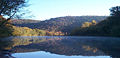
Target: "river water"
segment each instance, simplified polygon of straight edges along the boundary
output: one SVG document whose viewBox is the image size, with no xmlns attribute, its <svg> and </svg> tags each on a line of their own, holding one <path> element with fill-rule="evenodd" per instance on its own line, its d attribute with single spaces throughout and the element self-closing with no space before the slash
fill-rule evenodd
<svg viewBox="0 0 120 58">
<path fill-rule="evenodd" d="M 114 37 L 103 37 L 87 36 L 30 36 L 32 37 L 28 36 L 19 36 L 15 37 L 8 37 L 4 39 L 10 39 L 12 44 L 9 46 L 11 51 L 11 56 L 18 58 L 120 58 L 120 38 Z"/>
</svg>

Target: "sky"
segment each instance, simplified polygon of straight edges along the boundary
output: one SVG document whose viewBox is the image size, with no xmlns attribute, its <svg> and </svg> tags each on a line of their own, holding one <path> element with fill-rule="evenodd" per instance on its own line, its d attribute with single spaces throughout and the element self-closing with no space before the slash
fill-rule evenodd
<svg viewBox="0 0 120 58">
<path fill-rule="evenodd" d="M 120 0 L 29 0 L 29 3 L 27 3 L 31 5 L 28 7 L 29 12 L 30 10 L 31 12 L 31 13 L 34 17 L 32 19 L 40 20 L 44 20 L 57 17 L 66 16 L 87 16 L 85 15 L 94 16 L 92 15 L 101 16 L 108 16 L 110 13 L 109 9 L 112 7 L 116 6 L 120 6 Z"/>
</svg>

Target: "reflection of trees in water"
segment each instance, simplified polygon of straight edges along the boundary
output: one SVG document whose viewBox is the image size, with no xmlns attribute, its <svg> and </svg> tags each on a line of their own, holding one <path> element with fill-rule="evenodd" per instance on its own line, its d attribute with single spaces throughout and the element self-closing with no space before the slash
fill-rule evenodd
<svg viewBox="0 0 120 58">
<path fill-rule="evenodd" d="M 109 39 L 105 39 L 93 40 L 94 43 L 91 45 L 102 51 L 107 55 L 110 55 L 112 57 L 118 58 L 116 57 L 120 58 L 120 46 L 119 41 L 120 43 L 120 38 L 107 38 Z M 89 41 L 88 43 L 90 43 Z"/>
<path fill-rule="evenodd" d="M 10 48 L 13 47 L 12 50 L 14 50 L 13 53 L 25 52 L 40 51 L 44 51 L 57 54 L 66 55 L 75 55 L 90 56 L 108 55 L 114 57 L 120 57 L 119 55 L 120 53 L 119 54 L 120 50 L 120 43 L 119 45 L 120 39 L 118 38 L 112 38 L 108 37 L 110 38 L 104 37 L 59 37 L 55 36 L 57 37 L 11 37 L 8 39 L 12 39 L 12 40 L 14 44 L 11 44 L 13 43 L 8 41 L 11 41 L 7 39 L 4 41 L 6 41 L 5 45 L 0 45 L 0 47 L 5 47 L 5 46 Z M 1 43 L 5 40 L 2 40 L 2 42 L 0 42 Z M 9 44 L 8 46 L 6 45 Z"/>
<path fill-rule="evenodd" d="M 29 38 L 25 37 L 27 38 L 20 38 L 18 41 L 18 38 L 16 42 L 20 43 L 14 46 L 17 46 L 13 48 L 17 51 L 15 52 L 21 52 L 34 51 L 38 51 L 36 50 L 41 51 L 39 50 L 49 52 L 57 54 L 66 55 L 76 55 L 91 56 L 105 55 L 109 55 L 113 57 L 119 57 L 119 55 L 118 55 L 120 51 L 119 48 L 120 50 L 120 43 L 119 45 L 120 39 L 118 38 L 112 38 L 108 37 L 110 38 L 104 37 L 82 37 L 84 38 L 80 37 L 82 38 L 76 37 L 52 37 L 54 38 L 48 37 L 39 38 L 33 37 L 34 38 Z M 18 42 L 19 41 L 21 42 Z"/>
<path fill-rule="evenodd" d="M 0 38 L 0 57 L 3 58 L 7 58 L 12 57 L 11 54 L 11 50 L 13 43 L 8 37 L 4 38 Z"/>
<path fill-rule="evenodd" d="M 12 48 L 13 43 L 10 39 L 6 37 L 7 38 L 0 38 L 0 50 L 8 50 Z"/>
<path fill-rule="evenodd" d="M 14 46 L 27 45 L 35 43 L 39 43 L 43 42 L 52 41 L 52 42 L 56 40 L 62 40 L 60 38 L 54 37 L 56 38 L 44 37 L 15 37 L 11 40 L 16 44 L 12 45 Z"/>
<path fill-rule="evenodd" d="M 51 37 L 44 36 L 46 37 L 15 37 L 11 40 L 16 44 L 13 44 L 14 49 L 13 47 L 14 50 L 15 48 L 14 52 L 25 52 L 26 50 L 26 52 L 30 51 L 28 52 L 32 51 L 36 51 L 41 50 L 38 48 L 43 48 L 38 46 L 40 45 L 35 46 L 37 45 L 33 45 L 33 44 L 37 44 L 41 43 L 41 46 L 44 45 L 45 42 L 57 42 L 55 41 L 63 39 L 59 37 L 53 37 L 55 38 Z M 18 48 L 19 47 L 21 48 Z M 25 48 L 24 49 L 24 47 L 25 47 Z"/>
<path fill-rule="evenodd" d="M 86 39 L 84 38 L 80 40 L 79 39 L 77 40 L 78 44 L 84 43 L 82 44 L 86 46 L 87 47 L 82 46 L 87 50 L 92 50 L 93 48 L 93 52 L 97 52 L 98 50 L 102 52 L 106 55 L 108 55 L 114 58 L 120 58 L 120 54 L 119 56 L 120 52 L 120 46 L 119 41 L 120 43 L 120 38 L 104 37 L 100 37 L 96 38 L 90 38 Z M 95 49 L 94 50 L 94 48 L 95 48 Z"/>
</svg>

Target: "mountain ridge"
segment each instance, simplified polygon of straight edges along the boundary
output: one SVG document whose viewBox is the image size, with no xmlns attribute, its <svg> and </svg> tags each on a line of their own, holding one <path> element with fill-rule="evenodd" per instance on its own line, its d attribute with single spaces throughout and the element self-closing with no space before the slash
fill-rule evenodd
<svg viewBox="0 0 120 58">
<path fill-rule="evenodd" d="M 85 22 L 91 22 L 92 20 L 96 20 L 94 21 L 99 22 L 105 19 L 107 16 L 63 16 L 65 17 L 61 17 L 51 18 L 52 19 L 42 21 L 29 23 L 24 23 L 20 24 L 16 22 L 13 22 L 12 21 L 13 25 L 23 27 L 28 27 L 34 29 L 35 28 L 43 30 L 54 31 L 60 31 L 69 33 L 72 29 L 79 27 Z M 19 20 L 18 22 L 20 22 Z"/>
</svg>

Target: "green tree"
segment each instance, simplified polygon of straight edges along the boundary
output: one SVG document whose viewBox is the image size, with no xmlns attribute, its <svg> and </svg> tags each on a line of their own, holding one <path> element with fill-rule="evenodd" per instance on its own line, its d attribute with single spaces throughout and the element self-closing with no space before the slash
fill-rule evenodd
<svg viewBox="0 0 120 58">
<path fill-rule="evenodd" d="M 112 7 L 110 10 L 111 14 L 109 15 L 116 16 L 120 16 L 120 6 L 115 6 L 117 7 Z"/>
</svg>

